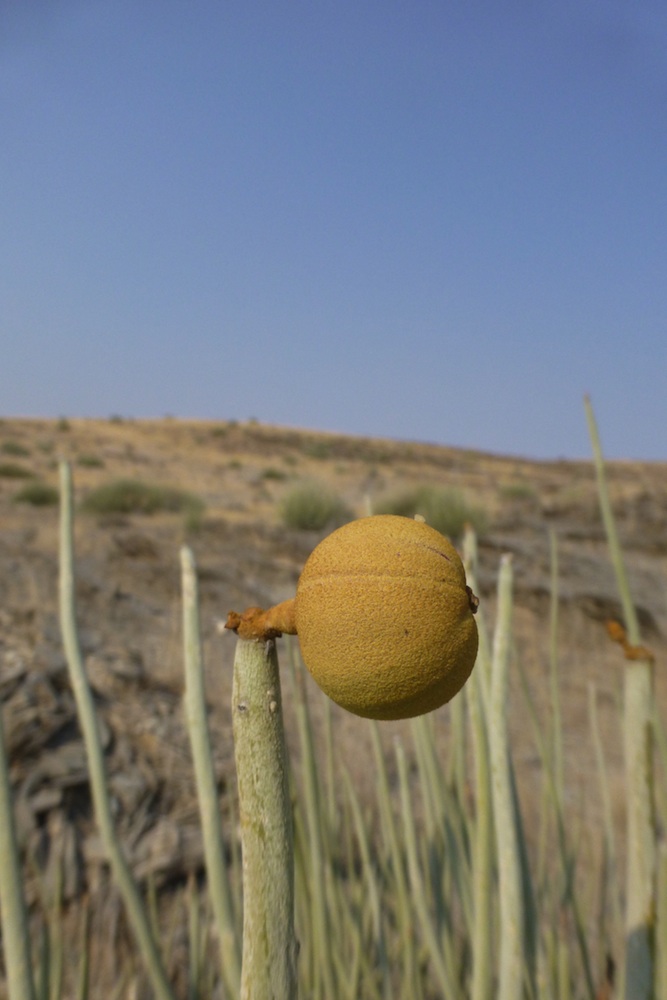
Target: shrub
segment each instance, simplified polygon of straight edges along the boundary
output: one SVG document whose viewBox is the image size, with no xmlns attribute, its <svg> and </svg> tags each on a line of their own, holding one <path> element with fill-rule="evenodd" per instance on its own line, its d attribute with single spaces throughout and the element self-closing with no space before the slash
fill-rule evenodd
<svg viewBox="0 0 667 1000">
<path fill-rule="evenodd" d="M 324 440 L 307 442 L 303 448 L 304 454 L 309 457 L 320 460 L 325 460 L 330 458 L 332 454 L 332 446 L 330 442 Z"/>
<path fill-rule="evenodd" d="M 286 495 L 281 506 L 281 517 L 286 526 L 300 530 L 321 530 L 327 527 L 337 527 L 353 518 L 353 514 L 338 496 L 318 483 L 306 483 L 295 487 Z"/>
<path fill-rule="evenodd" d="M 87 468 L 100 468 L 104 466 L 104 461 L 96 455 L 92 454 L 83 454 L 77 457 L 77 465 Z"/>
<path fill-rule="evenodd" d="M 472 506 L 460 491 L 453 489 L 440 489 L 428 486 L 424 486 L 380 499 L 374 506 L 374 512 L 378 514 L 394 514 L 412 517 L 419 515 L 423 516 L 428 524 L 451 539 L 461 539 L 466 524 L 472 525 L 479 536 L 487 529 L 487 519 L 485 513 L 479 508 Z"/>
<path fill-rule="evenodd" d="M 500 492 L 503 499 L 511 501 L 530 500 L 537 498 L 537 491 L 530 483 L 518 482 L 509 483 L 502 486 Z"/>
<path fill-rule="evenodd" d="M 99 514 L 121 514 L 138 513 L 151 514 L 162 511 L 173 512 L 181 512 L 193 517 L 203 510 L 203 501 L 192 494 L 169 487 L 154 485 L 131 479 L 119 479 L 103 485 L 89 493 L 82 504 L 82 509 L 88 513 Z"/>
<path fill-rule="evenodd" d="M 37 482 L 27 484 L 17 493 L 13 496 L 13 501 L 17 503 L 25 503 L 39 507 L 57 505 L 59 500 L 59 494 L 56 488 L 42 482 Z"/>
<path fill-rule="evenodd" d="M 24 478 L 22 479 L 32 478 L 33 474 L 32 472 L 20 464 L 8 462 L 9 463 L 0 463 L 0 477 L 18 479 Z"/>
<path fill-rule="evenodd" d="M 287 474 L 285 471 L 272 467 L 268 467 L 262 471 L 262 479 L 267 480 L 282 481 L 287 478 Z"/>
<path fill-rule="evenodd" d="M 5 454 L 15 457 L 25 457 L 29 456 L 30 452 L 27 448 L 18 442 L 10 440 L 3 442 L 0 446 L 0 450 Z"/>
<path fill-rule="evenodd" d="M 201 531 L 203 524 L 205 505 L 199 498 L 193 498 L 194 502 L 185 508 L 183 526 L 186 536 L 193 536 L 197 534 Z"/>
</svg>

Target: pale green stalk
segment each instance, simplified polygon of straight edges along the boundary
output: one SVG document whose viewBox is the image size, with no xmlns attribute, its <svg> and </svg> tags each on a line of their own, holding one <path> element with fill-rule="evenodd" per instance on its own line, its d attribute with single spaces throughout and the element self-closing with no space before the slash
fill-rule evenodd
<svg viewBox="0 0 667 1000">
<path fill-rule="evenodd" d="M 566 936 L 562 928 L 558 934 L 557 942 L 558 966 L 558 1000 L 571 1000 L 572 995 L 571 990 L 570 956 Z"/>
<path fill-rule="evenodd" d="M 449 759 L 449 770 L 448 777 L 450 785 L 454 786 L 461 802 L 465 804 L 467 742 L 466 719 L 466 686 L 449 704 L 450 725 L 451 735 Z"/>
<path fill-rule="evenodd" d="M 480 641 L 476 664 L 468 685 L 470 689 L 467 701 L 470 719 L 475 776 L 475 791 L 476 819 L 474 831 L 472 873 L 473 917 L 472 941 L 473 971 L 470 1000 L 490 1000 L 492 993 L 493 971 L 493 900 L 495 891 L 493 873 L 493 819 L 490 763 L 486 709 L 485 680 L 490 676 L 490 658 L 482 607 L 477 611 L 477 623 Z M 464 533 L 464 559 L 468 581 L 473 591 L 477 592 L 477 545 L 475 533 L 469 526 Z"/>
<path fill-rule="evenodd" d="M 188 974 L 188 985 L 187 1000 L 199 1000 L 201 976 L 201 934 L 200 901 L 195 876 L 191 875 L 188 881 L 186 893 L 186 899 L 188 911 L 188 951 L 189 955 Z"/>
<path fill-rule="evenodd" d="M 296 942 L 294 931 L 294 847 L 289 783 L 278 660 L 274 640 L 265 643 L 238 639 L 235 653 L 232 696 L 232 712 L 243 859 L 243 946 L 240 1000 L 295 1000 L 297 995 Z"/>
<path fill-rule="evenodd" d="M 40 946 L 39 968 L 37 980 L 37 1000 L 49 1000 L 49 983 L 51 959 L 50 956 L 50 941 L 48 925 L 43 925 L 41 929 L 40 942 Z"/>
<path fill-rule="evenodd" d="M 617 864 L 611 797 L 608 773 L 605 760 L 598 720 L 596 687 L 593 682 L 589 682 L 588 688 L 589 696 L 589 713 L 592 737 L 598 775 L 598 784 L 601 794 L 604 829 L 604 849 L 607 871 L 606 884 L 603 888 L 604 894 L 602 902 L 604 919 L 607 920 L 607 907 L 611 907 L 612 916 L 618 928 L 622 927 L 621 906 L 618 889 Z M 620 955 L 619 967 L 619 981 L 624 981 L 624 956 Z"/>
<path fill-rule="evenodd" d="M 656 908 L 656 859 L 653 772 L 653 663 L 647 659 L 626 662 L 624 681 L 624 751 L 626 767 L 627 805 L 627 846 L 625 946 L 626 955 L 625 1000 L 652 1000 L 654 985 L 654 924 Z M 629 643 L 637 647 L 641 642 L 638 619 L 632 599 L 610 500 L 598 431 L 590 400 L 586 396 L 585 406 L 596 471 L 600 506 L 623 612 Z"/>
<path fill-rule="evenodd" d="M 462 905 L 467 931 L 473 926 L 473 902 L 470 849 L 474 839 L 474 821 L 462 800 L 466 793 L 455 785 L 453 789 L 445 782 L 438 756 L 432 715 L 423 715 L 410 720 L 423 802 L 428 805 L 433 829 L 424 846 L 428 854 L 428 863 L 438 926 L 451 921 L 453 890 L 455 886 Z M 451 944 L 452 935 L 448 934 L 444 942 Z"/>
<path fill-rule="evenodd" d="M 400 939 L 400 952 L 404 970 L 405 994 L 409 995 L 420 989 L 412 923 L 412 915 L 402 850 L 392 807 L 392 801 L 386 764 L 379 733 L 378 722 L 369 721 L 371 736 L 376 764 L 376 783 L 382 833 L 384 842 L 389 858 L 393 880 L 394 896 Z"/>
<path fill-rule="evenodd" d="M 656 968 L 657 974 L 655 994 L 656 998 L 667 997 L 667 844 L 663 843 L 660 848 L 658 858 L 658 883 L 656 933 Z"/>
<path fill-rule="evenodd" d="M 93 804 L 103 846 L 115 880 L 125 904 L 129 922 L 135 935 L 155 995 L 161 1000 L 175 1000 L 138 891 L 131 872 L 115 833 L 104 762 L 104 758 L 92 694 L 85 671 L 80 649 L 75 614 L 72 493 L 71 471 L 66 462 L 60 464 L 60 491 L 61 505 L 60 528 L 60 622 L 64 648 L 88 761 Z"/>
<path fill-rule="evenodd" d="M 437 798 L 434 785 L 429 779 L 429 766 L 426 747 L 430 737 L 429 731 L 432 721 L 429 715 L 409 719 L 415 752 L 424 812 L 425 832 L 426 837 L 430 840 L 437 838 L 444 841 L 444 817 L 443 812 L 438 806 Z"/>
<path fill-rule="evenodd" d="M 562 726 L 558 661 L 558 639 L 559 593 L 558 587 L 559 571 L 557 538 L 555 531 L 550 530 L 550 612 L 549 647 L 551 710 L 552 721 L 551 730 L 551 756 L 555 790 L 558 797 L 559 808 L 563 806 L 563 771 Z"/>
<path fill-rule="evenodd" d="M 222 977 L 229 997 L 237 997 L 241 976 L 241 951 L 237 934 L 232 895 L 226 863 L 219 797 L 208 725 L 203 660 L 200 634 L 198 592 L 194 554 L 185 546 L 181 551 L 184 651 L 185 657 L 185 679 L 184 708 L 192 751 L 199 806 L 202 823 L 202 833 L 208 883 L 219 939 Z"/>
<path fill-rule="evenodd" d="M 332 716 L 332 701 L 324 695 L 322 699 L 324 718 L 324 739 L 326 751 L 326 799 L 327 803 L 326 826 L 330 838 L 335 840 L 338 827 L 338 805 L 336 799 L 335 758 L 333 739 Z"/>
<path fill-rule="evenodd" d="M 485 707 L 488 702 L 491 680 L 492 652 L 484 607 L 484 603 L 481 601 L 476 613 L 476 618 L 479 640 L 479 646 L 475 669 L 483 694 Z M 474 530 L 469 524 L 465 529 L 463 540 L 463 556 L 468 586 L 478 595 L 479 590 L 477 578 L 478 570 L 478 540 Z"/>
<path fill-rule="evenodd" d="M 511 556 L 505 555 L 501 557 L 499 572 L 497 620 L 494 638 L 489 713 L 489 742 L 499 874 L 500 918 L 500 960 L 498 1000 L 519 1000 L 522 994 L 524 963 L 524 907 L 520 851 L 511 772 L 509 743 L 507 728 L 507 695 L 510 654 L 513 576 Z"/>
<path fill-rule="evenodd" d="M 549 624 L 549 680 L 551 708 L 550 737 L 548 748 L 548 761 L 545 761 L 545 777 L 542 786 L 542 798 L 540 814 L 540 829 L 537 872 L 538 885 L 543 883 L 548 854 L 551 813 L 548 807 L 552 796 L 556 796 L 557 812 L 562 812 L 563 790 L 562 718 L 561 714 L 560 691 L 558 680 L 558 645 L 557 641 L 559 606 L 558 577 L 558 550 L 556 533 L 552 528 L 549 533 L 550 549 L 550 601 Z"/>
<path fill-rule="evenodd" d="M 290 642 L 290 647 L 294 686 L 294 706 L 300 743 L 307 830 L 310 890 L 312 902 L 311 924 L 308 929 L 313 939 L 316 998 L 321 994 L 325 1000 L 336 993 L 334 968 L 332 962 L 331 936 L 332 932 L 330 915 L 327 903 L 326 877 L 328 831 L 325 827 L 326 815 L 320 795 L 315 747 L 306 689 L 304 670 Z"/>
<path fill-rule="evenodd" d="M 88 1000 L 89 995 L 90 949 L 90 904 L 87 897 L 83 904 L 81 915 L 80 946 L 80 952 L 76 985 L 76 1000 Z"/>
<path fill-rule="evenodd" d="M 562 802 L 557 792 L 551 758 L 548 751 L 545 737 L 532 699 L 524 672 L 520 670 L 519 674 L 530 720 L 532 724 L 539 755 L 546 779 L 546 786 L 549 794 L 544 797 L 544 802 L 552 806 L 556 829 L 561 866 L 561 908 L 567 902 L 571 906 L 587 989 L 590 999 L 594 997 L 595 989 L 586 934 L 585 920 L 582 911 L 575 875 L 577 851 L 571 848 L 566 831 Z M 522 834 L 522 822 L 517 808 L 517 826 L 520 836 L 520 844 L 524 845 L 525 858 L 525 839 Z M 527 942 L 534 931 L 536 920 L 530 917 L 527 923 Z M 526 891 L 526 903 L 532 905 L 532 892 Z M 529 877 L 526 863 L 524 863 L 525 882 Z"/>
<path fill-rule="evenodd" d="M 53 896 L 49 909 L 48 920 L 49 952 L 49 968 L 48 972 L 49 992 L 49 1000 L 60 1000 L 62 991 L 64 950 L 63 935 L 63 870 L 62 859 L 58 859 Z"/>
<path fill-rule="evenodd" d="M 428 910 L 427 891 L 419 865 L 417 839 L 413 810 L 410 795 L 406 756 L 401 742 L 397 740 L 395 746 L 398 769 L 402 817 L 412 902 L 422 936 L 430 957 L 433 970 L 443 997 L 453 1000 L 458 994 L 455 981 L 450 970 L 445 961 L 441 944 L 436 935 L 434 925 Z"/>
<path fill-rule="evenodd" d="M 14 819 L 8 762 L 5 749 L 2 714 L 0 709 L 0 913 L 2 929 L 2 939 L 9 1000 L 35 1000 L 28 919 L 22 887 L 22 869 Z"/>
<path fill-rule="evenodd" d="M 371 858 L 371 848 L 361 806 L 346 766 L 341 761 L 341 770 L 346 791 L 349 799 L 356 836 L 360 851 L 368 901 L 372 919 L 374 950 L 377 957 L 381 979 L 383 997 L 387 998 L 391 997 L 391 986 L 390 973 L 382 915 L 381 897 L 375 867 Z"/>
</svg>

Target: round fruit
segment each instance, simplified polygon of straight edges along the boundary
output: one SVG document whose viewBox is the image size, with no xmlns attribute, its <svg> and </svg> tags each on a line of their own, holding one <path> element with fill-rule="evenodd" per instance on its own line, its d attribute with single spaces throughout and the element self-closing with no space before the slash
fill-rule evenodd
<svg viewBox="0 0 667 1000">
<path fill-rule="evenodd" d="M 294 608 L 295 622 L 304 662 L 318 684 L 332 700 L 357 715 L 378 719 L 399 719 L 427 713 L 448 701 L 459 691 L 473 670 L 478 644 L 477 627 L 473 616 L 477 601 L 466 584 L 465 572 L 458 553 L 446 538 L 423 522 L 395 515 L 378 515 L 349 522 L 324 539 L 309 556 L 298 583 Z"/>
</svg>

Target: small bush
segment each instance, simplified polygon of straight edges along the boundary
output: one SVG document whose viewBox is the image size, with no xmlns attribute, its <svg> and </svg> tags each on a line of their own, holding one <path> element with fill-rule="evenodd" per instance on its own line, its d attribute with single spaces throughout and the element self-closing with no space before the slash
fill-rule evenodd
<svg viewBox="0 0 667 1000">
<path fill-rule="evenodd" d="M 323 441 L 312 441 L 304 445 L 303 451 L 306 456 L 319 460 L 324 460 L 329 459 L 332 455 L 332 447 L 330 442 L 322 440 Z"/>
<path fill-rule="evenodd" d="M 78 456 L 76 461 L 79 466 L 87 468 L 99 468 L 103 467 L 105 463 L 99 456 L 92 454 L 83 454 Z"/>
<path fill-rule="evenodd" d="M 30 484 L 26 484 L 13 498 L 14 503 L 25 503 L 36 507 L 53 506 L 58 504 L 59 500 L 59 494 L 56 488 L 42 482 L 35 482 Z"/>
<path fill-rule="evenodd" d="M 353 514 L 338 496 L 319 484 L 302 484 L 294 488 L 286 495 L 281 506 L 281 517 L 286 526 L 300 530 L 321 530 L 327 527 L 333 528 L 342 525 L 353 518 Z"/>
<path fill-rule="evenodd" d="M 64 432 L 69 432 L 71 429 L 71 425 L 69 421 L 66 417 L 60 417 L 56 425 L 57 430 Z"/>
<path fill-rule="evenodd" d="M 183 527 L 186 535 L 191 536 L 197 535 L 201 531 L 203 526 L 205 505 L 200 499 L 193 498 L 199 502 L 189 505 L 184 511 Z"/>
<path fill-rule="evenodd" d="M 9 463 L 0 463 L 0 477 L 16 479 L 25 479 L 33 477 L 33 473 L 23 466 L 17 463 L 7 462 Z"/>
<path fill-rule="evenodd" d="M 10 440 L 3 442 L 0 446 L 0 450 L 5 454 L 15 457 L 28 457 L 31 451 L 18 442 Z"/>
<path fill-rule="evenodd" d="M 515 482 L 502 485 L 500 492 L 502 498 L 508 500 L 525 500 L 534 499 L 538 496 L 535 489 L 531 484 L 522 482 Z"/>
<path fill-rule="evenodd" d="M 181 512 L 193 517 L 202 512 L 204 505 L 201 499 L 187 492 L 168 487 L 154 485 L 131 479 L 119 479 L 103 485 L 89 493 L 81 506 L 84 511 L 95 514 L 125 514 L 136 513 L 151 514 L 162 511 L 171 512 Z"/>
<path fill-rule="evenodd" d="M 287 478 L 287 473 L 283 470 L 278 469 L 274 467 L 268 467 L 261 472 L 262 479 L 267 480 L 282 481 Z"/>
<path fill-rule="evenodd" d="M 462 537 L 464 528 L 467 523 L 471 524 L 479 535 L 483 534 L 487 527 L 487 519 L 485 513 L 479 508 L 470 505 L 465 497 L 460 491 L 453 489 L 441 489 L 425 486 L 381 499 L 374 506 L 374 512 L 378 514 L 393 514 L 413 517 L 418 514 L 424 517 L 428 524 L 451 539 L 457 540 Z"/>
</svg>

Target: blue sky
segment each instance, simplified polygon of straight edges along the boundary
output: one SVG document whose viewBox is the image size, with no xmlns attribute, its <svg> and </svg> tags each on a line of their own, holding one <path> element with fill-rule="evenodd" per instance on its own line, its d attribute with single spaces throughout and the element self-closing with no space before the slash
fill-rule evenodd
<svg viewBox="0 0 667 1000">
<path fill-rule="evenodd" d="M 420 440 L 540 458 L 589 456 L 582 396 L 591 393 L 607 456 L 667 460 L 667 9 L 662 1 L 548 3 L 537 0 L 361 0 L 357 2 L 238 0 L 3 0 L 0 15 L 0 414 L 9 415 L 234 418 L 375 436 Z"/>
</svg>

